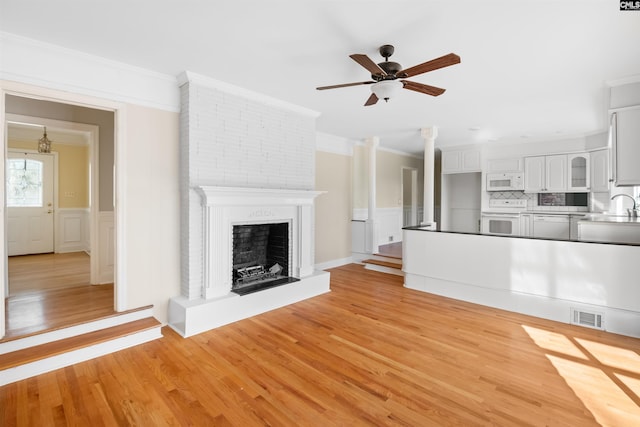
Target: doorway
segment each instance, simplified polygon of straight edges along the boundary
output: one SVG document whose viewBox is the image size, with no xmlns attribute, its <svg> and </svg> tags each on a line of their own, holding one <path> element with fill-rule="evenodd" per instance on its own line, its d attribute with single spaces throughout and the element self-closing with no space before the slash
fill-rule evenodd
<svg viewBox="0 0 640 427">
<path fill-rule="evenodd" d="M 113 204 L 101 212 L 100 198 L 104 193 L 104 186 L 100 182 L 108 182 L 106 201 L 114 201 L 114 182 L 115 120 L 117 109 L 96 109 L 60 99 L 44 100 L 33 93 L 25 94 L 3 92 L 4 108 L 4 154 L 6 158 L 4 176 L 8 177 L 12 157 L 18 157 L 9 151 L 10 123 L 45 125 L 54 146 L 63 140 L 59 135 L 67 133 L 86 146 L 88 171 L 85 184 L 88 202 L 82 207 L 67 207 L 61 200 L 79 196 L 73 191 L 64 191 L 53 197 L 51 217 L 53 218 L 53 250 L 46 250 L 48 259 L 38 258 L 38 264 L 44 270 L 56 274 L 50 266 L 52 262 L 59 266 L 63 264 L 68 265 L 72 261 L 83 269 L 88 266 L 91 274 L 84 274 L 82 281 L 86 281 L 86 288 L 95 288 L 91 284 L 112 283 L 104 289 L 110 289 L 111 301 L 107 310 L 114 312 L 117 308 L 117 288 L 115 275 L 115 258 L 113 254 L 107 254 L 108 250 L 115 250 L 115 210 Z M 8 256 L 17 254 L 5 247 L 3 275 L 5 279 L 2 295 L 3 299 L 9 297 L 10 284 Z M 5 202 L 6 214 L 4 226 L 5 241 L 10 239 L 14 233 L 14 224 L 9 203 Z M 4 303 L 7 312 L 3 314 L 0 326 L 0 338 L 9 330 L 5 327 L 13 309 L 23 304 L 12 304 L 9 298 Z M 77 268 L 73 268 L 61 278 L 59 273 L 55 279 L 59 283 L 79 285 Z M 100 150 L 110 146 L 111 155 L 107 155 L 106 179 L 100 176 Z M 37 279 L 50 284 L 56 282 L 40 272 Z M 105 134 L 111 138 L 110 144 L 97 144 Z M 20 150 L 24 159 L 31 160 L 37 153 L 25 153 Z M 110 122 L 104 127 L 104 116 L 110 116 Z M 113 261 L 111 265 L 100 263 L 100 259 Z M 41 251 L 27 250 L 20 253 L 37 253 Z M 104 228 L 105 218 L 112 226 Z M 57 120 L 58 117 L 71 120 Z M 85 237 L 78 238 L 81 233 Z"/>
<path fill-rule="evenodd" d="M 54 184 L 54 161 L 55 153 L 44 154 L 40 153 L 14 151 L 10 149 L 8 155 L 6 179 L 7 237 L 7 250 L 8 256 L 49 253 L 54 252 L 54 224 L 53 220 Z"/>
</svg>

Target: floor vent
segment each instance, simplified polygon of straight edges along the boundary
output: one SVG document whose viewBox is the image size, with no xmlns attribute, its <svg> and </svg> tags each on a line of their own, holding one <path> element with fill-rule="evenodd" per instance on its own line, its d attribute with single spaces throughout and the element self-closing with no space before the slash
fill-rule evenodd
<svg viewBox="0 0 640 427">
<path fill-rule="evenodd" d="M 603 321 L 603 314 L 595 312 L 584 311 L 572 308 L 571 311 L 571 323 L 574 324 L 601 330 L 604 330 Z"/>
</svg>

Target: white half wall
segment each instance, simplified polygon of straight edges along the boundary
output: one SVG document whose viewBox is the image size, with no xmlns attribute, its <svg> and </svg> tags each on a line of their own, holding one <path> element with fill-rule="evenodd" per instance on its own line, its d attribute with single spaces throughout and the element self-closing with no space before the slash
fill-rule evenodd
<svg viewBox="0 0 640 427">
<path fill-rule="evenodd" d="M 403 267 L 406 287 L 458 299 L 562 322 L 570 323 L 571 309 L 604 313 L 604 330 L 629 336 L 640 337 L 640 287 L 637 282 L 637 263 L 640 258 L 640 246 L 519 238 L 411 230 L 404 230 L 403 251 Z"/>
</svg>

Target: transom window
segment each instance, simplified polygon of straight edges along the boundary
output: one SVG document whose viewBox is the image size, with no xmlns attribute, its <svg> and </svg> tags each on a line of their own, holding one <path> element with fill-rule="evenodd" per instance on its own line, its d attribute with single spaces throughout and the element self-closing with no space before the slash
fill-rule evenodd
<svg viewBox="0 0 640 427">
<path fill-rule="evenodd" d="M 8 159 L 8 166 L 7 193 L 7 207 L 43 207 L 43 162 L 31 159 Z"/>
</svg>

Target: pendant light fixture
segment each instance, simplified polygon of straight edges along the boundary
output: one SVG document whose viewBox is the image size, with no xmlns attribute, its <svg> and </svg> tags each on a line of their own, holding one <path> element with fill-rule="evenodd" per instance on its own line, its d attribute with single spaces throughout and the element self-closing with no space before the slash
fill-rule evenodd
<svg viewBox="0 0 640 427">
<path fill-rule="evenodd" d="M 51 151 L 51 145 L 52 141 L 47 138 L 46 127 L 44 127 L 44 132 L 43 137 L 38 140 L 38 152 L 41 153 L 50 153 Z"/>
</svg>

